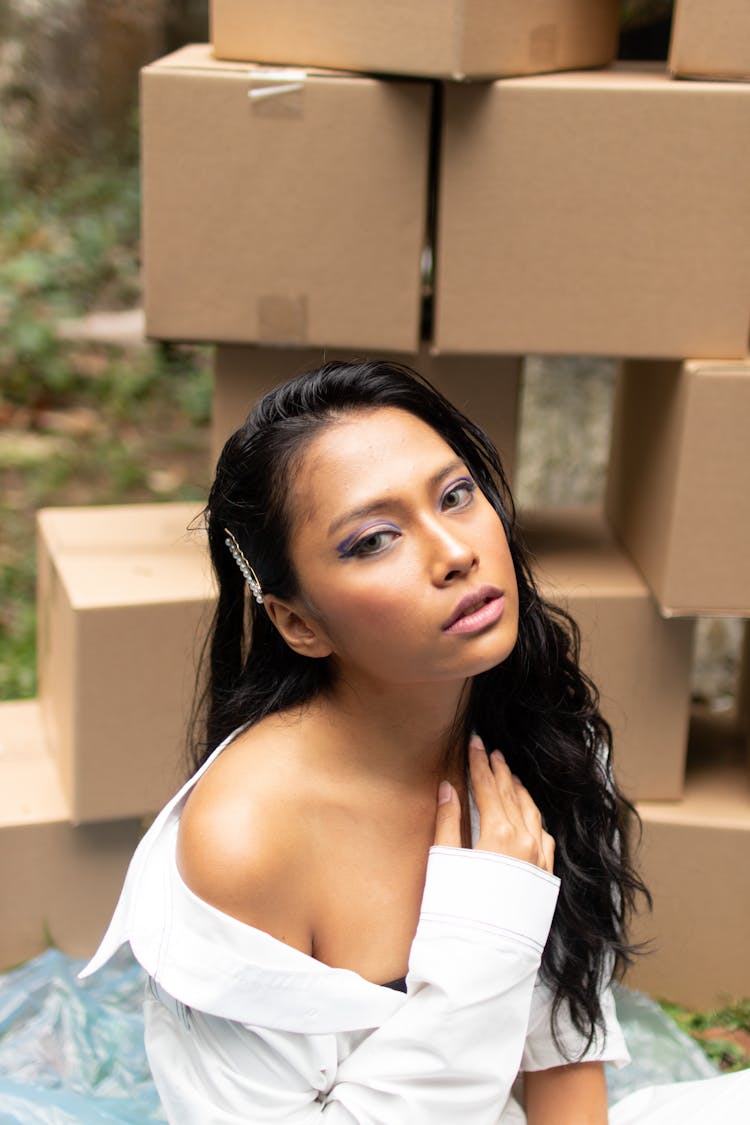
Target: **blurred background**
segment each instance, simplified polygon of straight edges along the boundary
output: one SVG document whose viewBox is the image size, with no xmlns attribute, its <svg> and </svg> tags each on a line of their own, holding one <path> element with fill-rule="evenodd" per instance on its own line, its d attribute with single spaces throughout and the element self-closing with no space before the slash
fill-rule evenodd
<svg viewBox="0 0 750 1125">
<path fill-rule="evenodd" d="M 208 40 L 208 0 L 0 0 L 0 700 L 31 700 L 37 695 L 35 511 L 40 507 L 185 500 L 201 510 L 211 479 L 212 349 L 154 342 L 144 339 L 139 270 L 139 148 L 138 76 L 141 66 L 186 43 Z M 564 506 L 603 499 L 617 362 L 610 358 L 527 356 L 523 366 L 515 494 L 520 507 Z M 709 713 L 731 713 L 734 705 L 744 621 L 740 618 L 699 618 L 692 687 L 693 700 Z M 670 1010 L 726 1069 L 750 1061 L 750 1001 L 728 1013 L 701 1016 L 671 1005 Z M 626 0 L 621 5 L 620 58 L 665 60 L 667 56 L 672 10 L 669 0 Z"/>
<path fill-rule="evenodd" d="M 36 691 L 35 650 L 36 641 L 34 513 L 37 507 L 177 499 L 202 501 L 210 482 L 209 433 L 211 393 L 211 349 L 146 342 L 140 306 L 138 76 L 139 67 L 184 43 L 208 39 L 208 0 L 0 0 L 0 483 L 2 502 L 0 549 L 0 699 L 32 698 Z M 517 499 L 523 507 L 598 501 L 604 485 L 615 368 L 613 360 L 569 357 L 527 357 L 523 372 Z M 732 708 L 743 625 L 739 618 L 703 618 L 699 621 L 693 696 L 715 711 Z M 672 7 L 671 0 L 625 0 L 621 6 L 620 58 L 667 58 Z"/>
</svg>

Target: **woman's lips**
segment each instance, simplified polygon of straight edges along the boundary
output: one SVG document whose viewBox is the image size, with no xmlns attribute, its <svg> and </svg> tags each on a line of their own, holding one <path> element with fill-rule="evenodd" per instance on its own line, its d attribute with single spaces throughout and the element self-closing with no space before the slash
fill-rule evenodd
<svg viewBox="0 0 750 1125">
<path fill-rule="evenodd" d="M 478 632 L 497 622 L 503 614 L 504 608 L 504 594 L 495 593 L 488 595 L 483 604 L 459 617 L 448 626 L 444 627 L 443 632 L 457 634 L 468 634 Z"/>
</svg>

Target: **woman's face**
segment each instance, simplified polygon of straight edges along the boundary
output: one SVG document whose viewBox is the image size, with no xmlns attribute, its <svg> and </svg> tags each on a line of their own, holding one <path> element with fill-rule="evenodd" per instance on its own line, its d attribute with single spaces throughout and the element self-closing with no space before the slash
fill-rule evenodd
<svg viewBox="0 0 750 1125">
<path fill-rule="evenodd" d="M 496 665 L 510 655 L 518 632 L 518 593 L 513 565 L 501 521 L 461 460 L 431 426 L 404 410 L 385 407 L 348 414 L 325 428 L 307 447 L 293 480 L 291 555 L 304 597 L 324 633 L 333 658 L 342 670 L 382 682 L 407 683 L 462 680 Z"/>
</svg>

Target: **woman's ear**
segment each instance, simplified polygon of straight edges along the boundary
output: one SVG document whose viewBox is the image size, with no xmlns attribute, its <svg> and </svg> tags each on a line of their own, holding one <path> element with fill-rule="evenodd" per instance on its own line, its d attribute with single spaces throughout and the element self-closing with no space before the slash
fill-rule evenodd
<svg viewBox="0 0 750 1125">
<path fill-rule="evenodd" d="M 306 609 L 278 599 L 268 594 L 264 600 L 264 607 L 270 619 L 289 647 L 301 655 L 313 658 L 322 658 L 331 654 L 332 647 L 323 628 L 312 614 Z"/>
</svg>

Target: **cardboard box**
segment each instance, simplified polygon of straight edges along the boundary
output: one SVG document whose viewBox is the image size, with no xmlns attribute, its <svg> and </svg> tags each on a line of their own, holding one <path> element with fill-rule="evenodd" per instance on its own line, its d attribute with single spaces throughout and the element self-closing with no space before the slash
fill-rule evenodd
<svg viewBox="0 0 750 1125">
<path fill-rule="evenodd" d="M 75 827 L 69 822 L 69 809 L 47 746 L 38 701 L 0 702 L 0 917 L 0 969 L 4 971 L 42 952 L 50 941 L 71 956 L 89 956 L 105 930 L 115 906 L 128 863 L 141 835 L 141 822 L 133 819 Z"/>
<path fill-rule="evenodd" d="M 684 363 L 630 362 L 622 367 L 616 392 L 606 506 L 611 525 L 647 581 L 665 615 L 750 615 L 750 361 L 740 363 L 688 361 Z"/>
<path fill-rule="evenodd" d="M 407 364 L 425 376 L 465 413 L 483 427 L 499 448 L 506 473 L 511 479 L 516 451 L 518 407 L 522 358 L 509 356 L 479 357 L 432 356 L 424 349 L 417 355 L 383 355 L 379 352 L 368 358 L 384 358 Z M 348 354 L 317 351 L 225 346 L 216 348 L 212 410 L 212 459 L 215 463 L 228 436 L 243 423 L 253 404 L 268 390 L 300 373 L 331 359 L 352 359 Z"/>
<path fill-rule="evenodd" d="M 438 202 L 435 343 L 439 351 L 586 354 L 657 357 L 746 357 L 750 319 L 750 154 L 750 85 L 673 82 L 659 64 L 629 64 L 598 72 L 578 72 L 446 88 Z"/>
<path fill-rule="evenodd" d="M 663 619 L 638 573 L 611 536 L 601 513 L 589 507 L 527 511 L 520 516 L 521 529 L 535 559 L 534 571 L 544 597 L 568 610 L 582 630 L 581 667 L 592 677 L 601 694 L 601 711 L 613 728 L 614 766 L 618 783 L 630 798 L 674 800 L 682 796 L 690 698 L 690 683 L 694 625 L 693 621 Z"/>
<path fill-rule="evenodd" d="M 637 858 L 643 878 L 654 896 L 654 912 L 639 915 L 632 931 L 632 941 L 652 941 L 654 952 L 639 959 L 624 979 L 627 986 L 700 1010 L 722 1006 L 726 1001 L 750 996 L 750 962 L 747 945 L 750 921 L 750 783 L 736 735 L 719 720 L 701 719 L 692 725 L 685 797 L 680 803 L 637 802 L 644 829 L 642 848 Z"/>
<path fill-rule="evenodd" d="M 377 347 L 414 351 L 418 346 L 421 306 L 421 257 L 426 237 L 428 150 L 432 88 L 425 82 L 379 80 L 354 75 L 263 68 L 212 59 L 209 45 L 190 45 L 142 70 L 143 238 L 146 334 L 165 339 Z"/>
<path fill-rule="evenodd" d="M 185 778 L 185 734 L 196 680 L 197 653 L 209 623 L 213 588 L 204 532 L 185 530 L 201 509 L 200 502 L 44 509 L 38 513 L 38 644 L 39 698 L 48 741 L 56 759 L 71 818 L 76 822 L 137 816 L 158 810 Z"/>
<path fill-rule="evenodd" d="M 363 0 L 278 0 L 271 4 L 258 0 L 211 0 L 211 36 L 216 57 L 231 59 L 261 59 L 267 62 L 322 66 L 354 70 L 459 79 L 519 74 L 608 65 L 617 51 L 618 5 L 612 0 L 445 0 L 382 0 L 377 5 Z"/>
<path fill-rule="evenodd" d="M 680 77 L 736 80 L 750 78 L 750 6 L 746 0 L 676 0 L 673 14 L 668 64 L 672 74 Z"/>
</svg>

